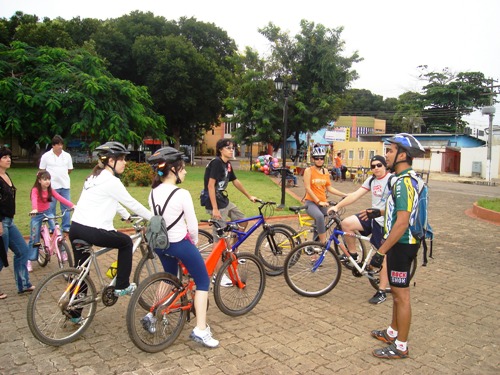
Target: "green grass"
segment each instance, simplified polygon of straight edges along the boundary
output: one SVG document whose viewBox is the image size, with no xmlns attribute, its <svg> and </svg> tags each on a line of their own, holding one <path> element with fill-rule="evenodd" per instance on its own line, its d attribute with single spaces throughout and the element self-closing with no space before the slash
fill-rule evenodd
<svg viewBox="0 0 500 375">
<path fill-rule="evenodd" d="M 16 168 L 15 166 L 7 170 L 17 189 L 15 222 L 22 234 L 28 235 L 30 219 L 28 213 L 32 210 L 29 196 L 35 180 L 37 169 L 33 168 Z M 246 171 L 236 171 L 237 176 L 250 194 L 266 201 L 274 201 L 279 204 L 281 196 L 281 187 L 277 185 L 267 176 L 261 173 Z M 204 208 L 199 205 L 199 194 L 203 187 L 204 167 L 192 167 L 188 166 L 186 179 L 181 186 L 191 192 L 198 220 L 210 218 Z M 252 203 L 229 183 L 228 192 L 230 198 L 242 211 L 247 216 L 253 216 L 258 214 L 257 205 Z M 71 199 L 73 203 L 77 204 L 85 179 L 90 173 L 92 169 L 74 169 L 71 174 Z M 128 190 L 133 197 L 143 204 L 148 208 L 148 195 L 151 187 L 128 186 Z M 286 200 L 286 205 L 300 205 L 298 201 L 288 194 Z M 116 228 L 124 228 L 129 226 L 116 218 L 114 223 Z M 290 211 L 275 211 L 274 216 L 289 215 Z"/>
<path fill-rule="evenodd" d="M 496 199 L 481 199 L 477 202 L 479 206 L 493 211 L 500 212 L 500 198 L 496 198 Z"/>
</svg>

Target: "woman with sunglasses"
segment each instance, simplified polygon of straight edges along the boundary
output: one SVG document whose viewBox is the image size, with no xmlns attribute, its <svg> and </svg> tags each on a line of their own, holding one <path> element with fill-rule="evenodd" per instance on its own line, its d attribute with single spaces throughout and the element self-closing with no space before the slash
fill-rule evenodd
<svg viewBox="0 0 500 375">
<path fill-rule="evenodd" d="M 386 200 L 390 193 L 390 181 L 394 176 L 388 172 L 385 158 L 380 155 L 376 155 L 370 159 L 370 165 L 373 175 L 367 178 L 359 189 L 352 193 L 345 199 L 340 202 L 335 206 L 328 209 L 328 211 L 336 211 L 355 202 L 369 192 L 371 192 L 372 198 L 372 208 L 385 209 Z M 383 216 L 372 219 L 368 218 L 366 209 L 362 211 L 346 218 L 342 222 L 342 229 L 347 232 L 358 231 L 364 236 L 368 236 L 371 234 L 371 242 L 376 249 L 380 247 L 382 239 L 383 233 L 384 220 Z M 371 304 L 380 304 L 386 300 L 386 287 L 388 287 L 388 278 L 386 272 L 380 272 L 380 280 L 379 289 L 369 301 Z M 352 237 L 345 237 L 346 244 L 348 249 L 356 249 L 356 239 Z M 354 259 L 357 259 L 357 253 L 351 253 Z"/>
<path fill-rule="evenodd" d="M 329 170 L 324 165 L 326 152 L 324 147 L 319 145 L 314 145 L 312 151 L 313 165 L 304 171 L 304 183 L 306 192 L 305 199 L 306 212 L 315 220 L 316 229 L 318 233 L 320 242 L 325 243 L 326 239 L 325 217 L 329 204 L 327 198 L 327 191 L 335 195 L 345 197 L 348 195 L 336 189 L 331 186 Z"/>
</svg>

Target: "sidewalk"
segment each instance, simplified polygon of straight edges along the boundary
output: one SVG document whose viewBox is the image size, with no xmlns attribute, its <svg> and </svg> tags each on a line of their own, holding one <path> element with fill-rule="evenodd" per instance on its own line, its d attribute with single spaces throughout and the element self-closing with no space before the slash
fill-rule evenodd
<svg viewBox="0 0 500 375">
<path fill-rule="evenodd" d="M 47 374 L 258 374 L 438 374 L 498 374 L 500 366 L 500 312 L 499 308 L 500 248 L 496 240 L 500 233 L 498 227 L 466 216 L 464 212 L 481 196 L 500 197 L 500 188 L 431 180 L 431 207 L 430 218 L 435 231 L 434 256 L 427 267 L 419 267 L 411 287 L 413 320 L 409 339 L 410 359 L 386 361 L 372 357 L 371 351 L 382 346 L 369 336 L 370 330 L 383 328 L 388 325 L 392 309 L 392 300 L 375 306 L 366 303 L 374 291 L 365 278 L 356 278 L 344 268 L 339 283 L 333 291 L 319 298 L 304 298 L 291 291 L 282 276 L 268 277 L 265 293 L 259 304 L 247 315 L 236 318 L 228 317 L 219 311 L 211 295 L 208 319 L 215 337 L 222 343 L 218 349 L 204 348 L 188 339 L 195 322 L 189 322 L 175 343 L 165 351 L 154 354 L 145 353 L 136 348 L 128 337 L 125 320 L 128 298 L 121 298 L 115 306 L 104 309 L 99 303 L 98 313 L 88 331 L 78 341 L 59 348 L 42 345 L 31 335 L 26 320 L 27 296 L 18 296 L 15 289 L 11 266 L 0 272 L 0 288 L 10 296 L 0 302 L 0 374 L 34 373 Z M 47 274 L 55 270 L 55 264 L 50 264 L 46 269 L 36 268 L 31 277 L 35 286 Z M 334 186 L 346 192 L 360 187 L 351 183 L 339 183 Z M 348 209 L 347 214 L 368 206 L 369 198 Z M 253 252 L 256 233 L 241 251 Z M 114 260 L 114 254 L 101 259 L 103 270 Z M 300 197 L 303 191 L 302 187 L 289 189 Z M 283 219 L 285 223 L 292 224 L 295 219 Z"/>
</svg>

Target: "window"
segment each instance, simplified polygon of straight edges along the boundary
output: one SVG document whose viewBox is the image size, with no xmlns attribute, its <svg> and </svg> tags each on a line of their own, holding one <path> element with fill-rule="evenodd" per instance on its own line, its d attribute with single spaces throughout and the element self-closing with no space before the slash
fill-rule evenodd
<svg viewBox="0 0 500 375">
<path fill-rule="evenodd" d="M 374 150 L 370 150 L 369 153 L 369 157 L 370 161 L 375 155 L 375 151 Z"/>
<path fill-rule="evenodd" d="M 354 150 L 349 150 L 348 153 L 348 160 L 353 160 L 354 158 Z"/>
<path fill-rule="evenodd" d="M 358 150 L 358 157 L 359 155 L 358 159 L 361 161 L 364 160 L 365 151 L 363 149 L 359 149 L 361 150 Z"/>
</svg>

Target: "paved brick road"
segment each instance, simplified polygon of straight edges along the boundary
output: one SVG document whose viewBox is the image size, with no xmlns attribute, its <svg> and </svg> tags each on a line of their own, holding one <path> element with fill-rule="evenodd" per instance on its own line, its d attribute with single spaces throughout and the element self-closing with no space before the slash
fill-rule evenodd
<svg viewBox="0 0 500 375">
<path fill-rule="evenodd" d="M 441 373 L 500 374 L 499 282 L 500 264 L 499 226 L 471 218 L 463 214 L 479 196 L 500 196 L 499 187 L 468 186 L 456 183 L 431 181 L 431 219 L 436 233 L 435 257 L 427 267 L 419 267 L 412 288 L 413 323 L 410 334 L 410 359 L 396 361 L 386 361 L 373 358 L 370 352 L 381 345 L 369 336 L 370 329 L 387 327 L 391 314 L 392 300 L 376 307 L 366 303 L 374 291 L 365 278 L 354 278 L 345 268 L 338 286 L 328 295 L 313 299 L 298 296 L 287 287 L 283 277 L 268 278 L 264 297 L 252 312 L 243 317 L 231 318 L 219 312 L 212 298 L 209 311 L 209 322 L 221 344 L 217 349 L 205 349 L 187 338 L 194 324 L 189 322 L 175 344 L 163 352 L 155 354 L 145 353 L 136 348 L 128 338 L 124 320 L 127 298 L 123 298 L 114 306 L 99 312 L 90 328 L 80 340 L 59 348 L 45 346 L 32 337 L 26 322 L 26 296 L 16 296 L 11 267 L 0 273 L 1 290 L 9 294 L 8 299 L 0 301 L 0 374 L 34 373 L 97 374 L 328 374 L 372 374 L 376 373 L 421 374 Z M 35 284 L 49 271 L 54 269 L 51 263 L 49 270 L 35 269 L 32 279 Z M 346 183 L 337 187 L 346 191 L 353 191 L 354 185 Z M 366 200 L 349 210 L 367 207 L 370 201 Z M 107 266 L 113 259 L 103 259 L 103 266 Z M 298 196 L 303 192 L 297 187 Z"/>
</svg>

